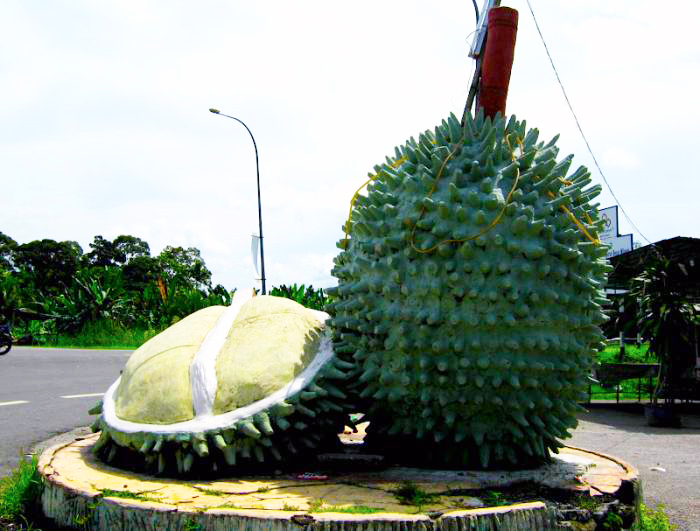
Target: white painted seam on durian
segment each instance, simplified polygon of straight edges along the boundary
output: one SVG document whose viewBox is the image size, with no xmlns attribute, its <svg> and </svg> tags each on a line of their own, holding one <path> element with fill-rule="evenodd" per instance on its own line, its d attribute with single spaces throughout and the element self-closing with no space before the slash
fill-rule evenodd
<svg viewBox="0 0 700 531">
<path fill-rule="evenodd" d="M 195 416 L 211 414 L 217 388 L 216 359 L 227 338 L 233 323 L 239 313 L 242 306 L 251 299 L 253 294 L 252 290 L 237 290 L 230 305 L 220 316 L 213 327 L 203 340 L 190 365 L 190 379 L 193 407 Z"/>
<path fill-rule="evenodd" d="M 291 381 L 283 387 L 265 398 L 241 408 L 219 415 L 202 415 L 188 421 L 166 425 L 149 424 L 132 422 L 121 419 L 116 416 L 114 396 L 118 388 L 121 377 L 111 385 L 105 394 L 103 405 L 103 419 L 110 428 L 123 433 L 133 433 L 144 432 L 156 434 L 196 433 L 229 428 L 236 422 L 261 412 L 294 395 L 306 387 L 314 378 L 322 367 L 335 356 L 329 330 L 325 329 L 319 343 L 319 349 L 315 356 L 308 366 Z M 326 312 L 312 311 L 313 315 L 321 322 L 325 322 L 330 317 Z"/>
</svg>

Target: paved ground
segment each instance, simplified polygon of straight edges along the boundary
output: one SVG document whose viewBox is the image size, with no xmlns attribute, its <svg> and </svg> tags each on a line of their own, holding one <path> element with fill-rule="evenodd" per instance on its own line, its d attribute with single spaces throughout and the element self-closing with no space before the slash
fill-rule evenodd
<svg viewBox="0 0 700 531">
<path fill-rule="evenodd" d="M 129 351 L 107 350 L 51 349 L 32 347 L 13 347 L 9 353 L 0 357 L 0 477 L 9 474 L 33 443 L 77 426 L 89 424 L 95 419 L 88 412 L 117 377 L 128 357 Z"/>
<path fill-rule="evenodd" d="M 682 415 L 683 428 L 648 428 L 642 409 L 637 405 L 619 409 L 612 405 L 593 404 L 588 412 L 579 416 L 580 424 L 566 444 L 606 453 L 620 457 L 638 468 L 643 484 L 645 504 L 652 507 L 663 504 L 666 512 L 679 531 L 700 531 L 700 405 L 696 404 L 694 411 Z"/>
</svg>

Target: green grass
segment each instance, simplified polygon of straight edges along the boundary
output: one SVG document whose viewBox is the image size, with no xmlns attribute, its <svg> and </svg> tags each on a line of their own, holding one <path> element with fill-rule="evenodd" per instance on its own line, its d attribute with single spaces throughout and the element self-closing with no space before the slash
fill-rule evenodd
<svg viewBox="0 0 700 531">
<path fill-rule="evenodd" d="M 211 489 L 203 487 L 194 486 L 193 488 L 205 494 L 212 496 L 223 497 L 227 497 L 232 495 L 232 493 L 227 492 L 214 489 Z"/>
<path fill-rule="evenodd" d="M 100 490 L 100 492 L 103 497 L 108 497 L 124 499 L 132 499 L 140 501 L 162 501 L 157 498 L 148 495 L 147 491 L 137 492 L 125 491 L 121 491 L 105 488 Z"/>
<path fill-rule="evenodd" d="M 482 500 L 487 507 L 499 506 L 508 505 L 510 502 L 504 498 L 504 494 L 498 491 L 488 490 L 482 498 Z"/>
<path fill-rule="evenodd" d="M 580 494 L 572 500 L 572 504 L 581 509 L 594 510 L 600 505 L 600 501 L 594 497 L 586 494 Z"/>
<path fill-rule="evenodd" d="M 645 343 L 638 347 L 635 345 L 625 344 L 625 354 L 622 360 L 619 359 L 620 349 L 619 344 L 617 344 L 607 346 L 603 351 L 595 355 L 595 360 L 604 363 L 657 363 L 657 359 L 655 355 L 648 352 L 648 344 Z"/>
<path fill-rule="evenodd" d="M 623 529 L 623 521 L 621 517 L 617 514 L 613 512 L 608 512 L 604 519 L 600 524 L 603 530 L 608 531 L 618 531 Z"/>
<path fill-rule="evenodd" d="M 191 519 L 187 519 L 184 524 L 183 531 L 205 531 L 204 527 L 203 527 L 199 524 L 198 524 Z"/>
<path fill-rule="evenodd" d="M 656 356 L 648 352 L 648 344 L 645 343 L 640 346 L 626 344 L 624 357 L 621 362 L 619 357 L 620 349 L 619 344 L 615 343 L 606 347 L 603 351 L 594 355 L 594 362 L 598 362 L 603 364 L 614 363 L 658 363 Z M 619 399 L 639 399 L 638 382 L 638 378 L 620 381 L 620 386 Z M 614 400 L 618 397 L 615 388 L 605 388 L 595 384 L 591 386 L 592 398 L 600 400 Z M 656 381 L 655 376 L 652 380 L 652 386 L 650 389 L 648 377 L 641 380 L 641 400 L 650 400 Z"/>
<path fill-rule="evenodd" d="M 637 400 L 639 396 L 637 379 L 629 379 L 620 382 L 620 391 L 619 395 L 620 399 L 630 399 Z M 591 386 L 592 398 L 600 400 L 616 400 L 617 394 L 614 388 L 604 388 L 597 384 Z M 648 378 L 643 378 L 641 382 L 641 400 L 651 400 L 651 394 L 657 379 L 655 376 L 652 380 L 652 386 L 650 391 Z"/>
<path fill-rule="evenodd" d="M 217 505 L 216 507 L 212 507 L 204 509 L 205 511 L 211 509 L 222 509 L 242 510 L 251 509 L 251 507 L 248 507 L 237 505 L 231 502 L 228 502 L 221 505 Z"/>
<path fill-rule="evenodd" d="M 437 494 L 432 494 L 422 490 L 415 483 L 408 481 L 410 482 L 404 482 L 400 487 L 393 491 L 392 491 L 401 505 L 414 505 L 420 509 L 420 507 L 438 502 L 441 497 Z"/>
<path fill-rule="evenodd" d="M 668 517 L 664 511 L 663 505 L 659 505 L 654 509 L 650 508 L 643 504 L 641 504 L 640 511 L 640 523 L 636 530 L 639 531 L 671 531 L 678 527 L 672 524 L 671 524 Z"/>
<path fill-rule="evenodd" d="M 18 525 L 22 524 L 29 529 L 33 528 L 28 519 L 38 510 L 38 504 L 43 488 L 43 483 L 37 469 L 38 456 L 34 455 L 30 460 L 22 459 L 13 471 L 10 476 L 0 478 L 0 527 L 5 528 L 12 524 Z"/>
<path fill-rule="evenodd" d="M 383 509 L 381 509 L 365 506 L 338 506 L 328 505 L 313 509 L 313 511 L 310 507 L 309 512 L 318 513 L 330 512 L 348 514 L 373 514 L 383 512 Z"/>
<path fill-rule="evenodd" d="M 74 335 L 62 335 L 49 337 L 41 342 L 41 346 L 68 348 L 125 349 L 129 350 L 137 348 L 157 334 L 158 330 L 148 329 L 126 329 L 111 321 L 105 320 L 87 323 L 80 332 Z"/>
<path fill-rule="evenodd" d="M 385 511 L 382 509 L 359 505 L 340 506 L 332 505 L 326 505 L 322 499 L 314 499 L 309 505 L 308 513 L 318 513 L 329 512 L 349 514 L 373 514 Z"/>
</svg>

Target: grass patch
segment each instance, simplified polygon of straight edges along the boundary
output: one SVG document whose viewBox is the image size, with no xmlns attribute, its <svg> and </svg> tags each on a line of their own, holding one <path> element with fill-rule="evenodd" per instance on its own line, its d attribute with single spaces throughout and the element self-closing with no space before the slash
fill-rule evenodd
<svg viewBox="0 0 700 531">
<path fill-rule="evenodd" d="M 487 490 L 481 498 L 484 504 L 488 507 L 508 505 L 509 503 L 504 496 L 502 492 L 499 491 Z"/>
<path fill-rule="evenodd" d="M 412 505 L 419 508 L 425 505 L 433 504 L 440 501 L 440 495 L 429 493 L 421 489 L 414 482 L 405 482 L 400 487 L 395 490 L 391 491 L 402 505 Z"/>
<path fill-rule="evenodd" d="M 641 395 L 641 400 L 651 400 L 651 395 L 656 384 L 657 378 L 653 376 L 651 385 L 650 387 L 648 378 L 641 379 L 641 393 L 639 393 L 638 383 L 638 379 L 621 380 L 619 395 L 620 399 L 627 398 L 637 400 Z M 591 387 L 592 398 L 603 400 L 615 400 L 618 394 L 614 388 L 604 387 L 594 383 Z"/>
<path fill-rule="evenodd" d="M 572 500 L 572 504 L 581 509 L 591 510 L 592 511 L 598 508 L 600 502 L 593 497 L 589 495 L 578 495 Z"/>
<path fill-rule="evenodd" d="M 373 514 L 383 512 L 384 509 L 375 508 L 367 506 L 357 505 L 342 506 L 330 505 L 325 504 L 322 499 L 315 499 L 309 505 L 308 513 L 320 513 L 329 512 L 349 514 Z"/>
<path fill-rule="evenodd" d="M 140 501 L 151 501 L 156 502 L 160 501 L 157 497 L 149 496 L 146 491 L 136 492 L 115 490 L 106 488 L 104 489 L 99 489 L 102 497 L 108 497 L 124 499 L 132 499 Z"/>
<path fill-rule="evenodd" d="M 242 510 L 254 508 L 257 508 L 255 507 L 246 507 L 237 505 L 229 502 L 215 507 L 211 507 L 211 509 L 217 509 L 224 508 L 222 509 Z"/>
<path fill-rule="evenodd" d="M 42 479 L 37 469 L 38 457 L 34 454 L 30 460 L 22 459 L 10 475 L 0 479 L 0 527 L 5 528 L 12 524 L 22 524 L 31 529 L 32 528 L 27 519 L 32 517 L 38 510 L 38 505 L 43 489 Z"/>
<path fill-rule="evenodd" d="M 287 511 L 298 511 L 302 510 L 298 507 L 293 505 L 291 505 L 285 502 L 283 506 L 282 510 Z"/>
<path fill-rule="evenodd" d="M 615 531 L 623 529 L 623 522 L 622 517 L 617 514 L 613 512 L 609 512 L 601 523 L 602 529 L 606 530 Z"/>
<path fill-rule="evenodd" d="M 93 322 L 88 322 L 78 333 L 71 335 L 62 335 L 45 337 L 39 340 L 39 346 L 66 348 L 124 349 L 129 350 L 137 348 L 160 332 L 153 329 L 142 329 L 138 328 L 128 329 L 122 327 L 114 321 L 106 320 L 100 320 Z"/>
<path fill-rule="evenodd" d="M 383 512 L 383 509 L 381 509 L 365 506 L 357 506 L 353 505 L 347 506 L 324 505 L 322 500 L 315 500 L 310 506 L 308 512 L 311 513 L 323 513 L 328 512 L 348 514 L 373 514 Z"/>
<path fill-rule="evenodd" d="M 592 497 L 588 495 L 550 487 L 531 481 L 524 481 L 505 486 L 498 490 L 488 489 L 455 489 L 442 493 L 446 496 L 467 496 L 476 498 L 482 501 L 485 506 L 498 506 L 537 501 L 547 501 L 572 505 L 584 509 L 595 509 L 602 503 L 606 503 L 615 499 L 610 495 L 605 495 L 598 497 Z"/>
<path fill-rule="evenodd" d="M 625 354 L 622 360 L 619 359 L 620 351 L 619 344 L 609 345 L 602 351 L 595 354 L 595 360 L 604 363 L 617 363 L 621 362 L 628 363 L 657 363 L 658 361 L 655 355 L 648 351 L 649 346 L 647 342 L 638 347 L 635 345 L 625 345 Z"/>
<path fill-rule="evenodd" d="M 658 378 L 653 377 L 650 386 L 649 379 L 646 377 L 641 379 L 635 378 L 620 381 L 619 393 L 614 387 L 603 387 L 597 384 L 590 385 L 592 398 L 603 400 L 612 400 L 619 399 L 650 400 Z M 620 361 L 620 348 L 618 344 L 609 345 L 602 351 L 594 355 L 594 362 L 603 364 L 618 363 L 658 363 L 657 357 L 648 350 L 648 342 L 639 346 L 633 345 L 625 345 L 625 357 Z"/>
<path fill-rule="evenodd" d="M 672 524 L 671 524 L 667 515 L 665 514 L 663 505 L 659 505 L 654 509 L 648 507 L 642 503 L 640 507 L 640 524 L 636 529 L 639 531 L 671 531 L 678 527 Z"/>
<path fill-rule="evenodd" d="M 365 505 L 352 505 L 348 506 L 344 505 L 321 505 L 320 507 L 314 508 L 309 507 L 309 513 L 332 513 L 355 514 L 372 514 L 384 512 L 384 509 L 378 509 L 375 507 L 368 507 Z"/>
<path fill-rule="evenodd" d="M 212 496 L 223 497 L 227 497 L 232 495 L 232 493 L 227 492 L 214 489 L 211 489 L 203 487 L 194 486 L 193 488 L 205 494 Z"/>
<path fill-rule="evenodd" d="M 183 531 L 205 531 L 204 527 L 203 527 L 199 524 L 197 524 L 194 520 L 190 519 L 189 519 L 187 520 L 186 520 L 183 527 Z"/>
</svg>

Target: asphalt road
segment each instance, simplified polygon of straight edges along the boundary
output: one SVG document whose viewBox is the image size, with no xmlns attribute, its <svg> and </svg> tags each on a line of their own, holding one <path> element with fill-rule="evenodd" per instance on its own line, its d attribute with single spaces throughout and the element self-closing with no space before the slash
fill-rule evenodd
<svg viewBox="0 0 700 531">
<path fill-rule="evenodd" d="M 34 444 L 75 427 L 89 425 L 93 419 L 87 412 L 96 402 L 118 376 L 131 351 L 108 350 L 49 349 L 25 347 L 13 347 L 9 353 L 0 357 L 0 477 L 9 474 L 24 453 L 28 452 Z"/>
<path fill-rule="evenodd" d="M 681 415 L 683 428 L 649 428 L 640 407 L 632 406 L 629 410 L 598 404 L 579 416 L 579 425 L 573 432 L 572 438 L 565 440 L 565 444 L 605 453 L 621 458 L 636 467 L 642 480 L 644 503 L 651 507 L 664 506 L 664 510 L 678 531 L 700 531 L 700 408 L 695 404 L 695 412 Z"/>
<path fill-rule="evenodd" d="M 0 477 L 11 472 L 21 457 L 36 444 L 57 435 L 92 423 L 92 418 L 87 412 L 118 376 L 131 351 L 111 351 L 14 347 L 9 354 L 0 357 Z M 679 531 L 700 531 L 700 413 L 684 415 L 682 429 L 649 428 L 641 412 L 621 411 L 613 407 L 597 408 L 579 416 L 580 422 L 567 444 L 605 453 L 622 458 L 638 468 L 643 484 L 645 504 L 654 507 L 661 503 Z"/>
</svg>

